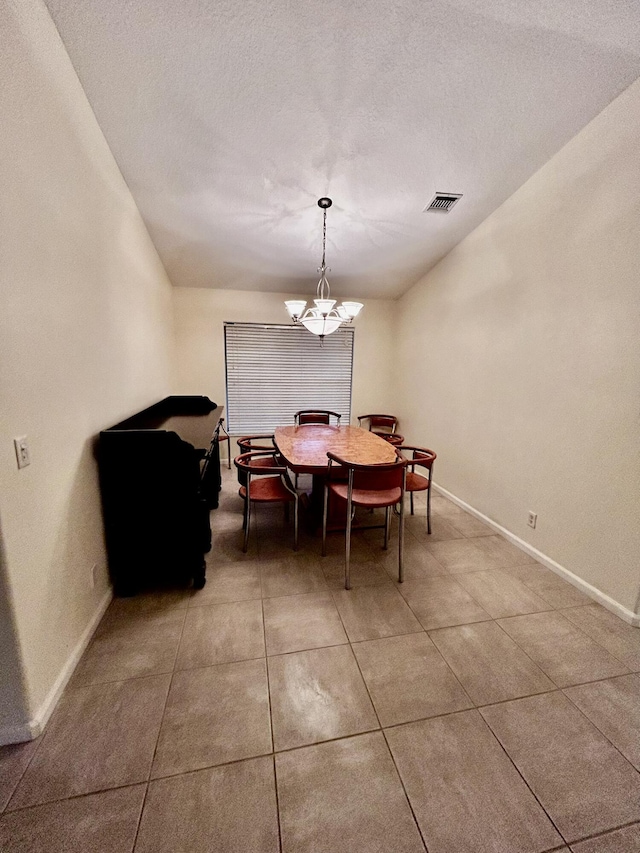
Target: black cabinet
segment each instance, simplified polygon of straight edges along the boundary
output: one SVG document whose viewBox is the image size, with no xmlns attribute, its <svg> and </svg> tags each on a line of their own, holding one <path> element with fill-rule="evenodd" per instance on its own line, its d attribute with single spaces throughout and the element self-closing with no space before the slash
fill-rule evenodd
<svg viewBox="0 0 640 853">
<path fill-rule="evenodd" d="M 192 583 L 196 589 L 205 584 L 205 554 L 211 548 L 210 510 L 217 507 L 221 480 L 218 447 L 218 433 L 223 409 L 206 397 L 172 396 L 101 432 L 98 453 L 104 521 L 110 573 L 117 595 L 131 595 L 143 589 L 170 583 Z"/>
</svg>

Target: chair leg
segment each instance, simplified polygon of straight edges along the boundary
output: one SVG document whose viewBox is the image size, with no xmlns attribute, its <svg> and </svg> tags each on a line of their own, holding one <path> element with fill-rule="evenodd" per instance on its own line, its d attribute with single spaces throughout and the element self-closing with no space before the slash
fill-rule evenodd
<svg viewBox="0 0 640 853">
<path fill-rule="evenodd" d="M 326 543 L 327 531 L 328 509 L 328 483 L 325 482 L 324 490 L 323 511 L 322 543 L 322 557 L 326 556 Z"/>
<path fill-rule="evenodd" d="M 404 494 L 400 503 L 399 534 L 399 554 L 398 573 L 399 583 L 404 582 Z"/>
<path fill-rule="evenodd" d="M 410 492 L 410 512 L 413 517 L 414 514 L 414 496 L 413 492 Z"/>
<path fill-rule="evenodd" d="M 384 544 L 384 550 L 388 549 L 389 534 L 390 526 L 391 506 L 385 508 L 385 521 Z"/>
<path fill-rule="evenodd" d="M 246 553 L 248 548 L 249 533 L 250 527 L 250 519 L 251 511 L 250 500 L 246 499 L 246 522 L 245 526 L 244 537 L 243 552 Z"/>
<path fill-rule="evenodd" d="M 299 523 L 299 501 L 297 495 L 294 501 L 294 551 L 298 551 Z"/>
<path fill-rule="evenodd" d="M 347 524 L 345 538 L 345 589 L 350 590 L 351 588 L 350 575 L 350 552 L 352 520 L 352 512 L 351 489 L 350 487 L 349 492 L 347 506 Z M 353 477 L 353 472 L 351 471 L 349 476 Z"/>
<path fill-rule="evenodd" d="M 231 443 L 230 436 L 221 422 L 220 429 L 225 433 L 228 449 L 228 468 L 231 469 Z"/>
<path fill-rule="evenodd" d="M 431 489 L 430 486 L 427 490 L 427 530 L 428 534 L 431 534 L 431 530 L 430 507 L 430 503 Z"/>
</svg>

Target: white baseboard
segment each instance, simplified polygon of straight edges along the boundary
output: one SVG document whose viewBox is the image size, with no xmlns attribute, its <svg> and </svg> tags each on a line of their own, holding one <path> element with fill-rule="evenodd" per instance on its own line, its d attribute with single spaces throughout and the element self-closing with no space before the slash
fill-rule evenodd
<svg viewBox="0 0 640 853">
<path fill-rule="evenodd" d="M 114 594 L 110 587 L 100 602 L 91 620 L 67 660 L 54 684 L 32 720 L 20 726 L 7 726 L 0 729 L 0 746 L 33 740 L 43 733 L 44 729 L 81 657 L 88 645 L 100 621 L 111 601 Z"/>
<path fill-rule="evenodd" d="M 525 553 L 532 557 L 597 602 L 636 628 L 640 626 L 640 615 L 623 606 L 609 596 L 552 559 L 519 537 L 497 523 L 441 486 L 433 482 L 434 491 L 438 492 L 493 529 Z"/>
</svg>

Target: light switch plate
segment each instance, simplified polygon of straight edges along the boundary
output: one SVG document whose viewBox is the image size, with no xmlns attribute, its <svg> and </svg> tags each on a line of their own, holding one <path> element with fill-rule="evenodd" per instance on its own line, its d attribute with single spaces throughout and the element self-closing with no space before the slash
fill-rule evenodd
<svg viewBox="0 0 640 853">
<path fill-rule="evenodd" d="M 30 465 L 30 454 L 28 445 L 27 436 L 21 436 L 23 437 L 14 438 L 14 444 L 16 453 L 18 468 L 23 468 Z"/>
</svg>

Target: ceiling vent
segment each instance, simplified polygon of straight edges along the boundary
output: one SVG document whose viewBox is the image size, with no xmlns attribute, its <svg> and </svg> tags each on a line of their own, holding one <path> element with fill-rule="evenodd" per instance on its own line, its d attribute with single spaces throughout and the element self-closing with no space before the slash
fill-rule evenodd
<svg viewBox="0 0 640 853">
<path fill-rule="evenodd" d="M 437 193 L 423 212 L 439 212 L 448 213 L 462 196 L 462 194 L 446 193 Z"/>
</svg>

